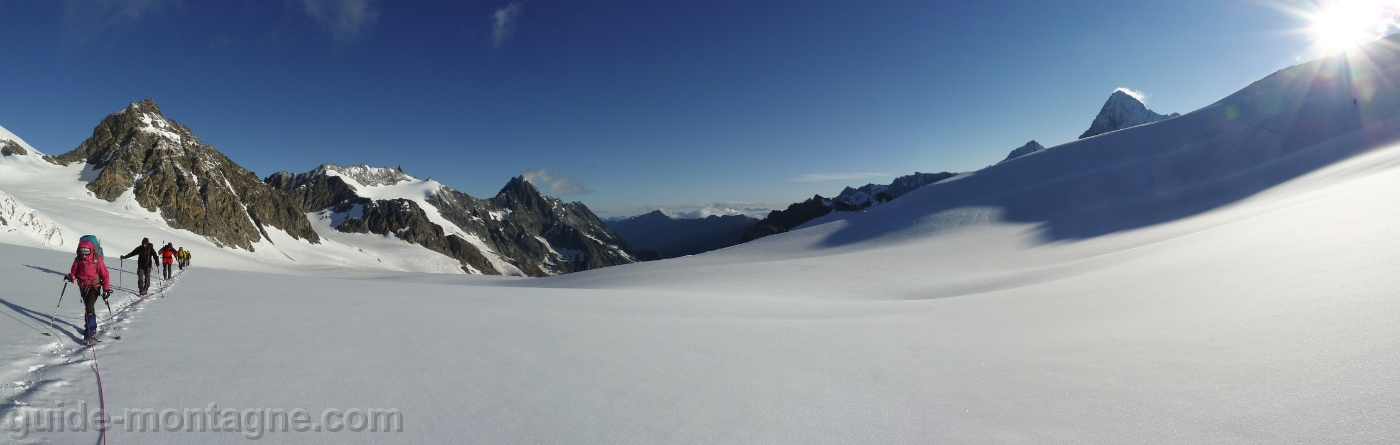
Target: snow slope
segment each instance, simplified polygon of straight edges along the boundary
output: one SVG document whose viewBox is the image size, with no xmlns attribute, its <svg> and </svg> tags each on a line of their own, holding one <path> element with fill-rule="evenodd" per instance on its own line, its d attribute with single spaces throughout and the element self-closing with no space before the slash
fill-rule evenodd
<svg viewBox="0 0 1400 445">
<path fill-rule="evenodd" d="M 406 416 L 403 433 L 267 433 L 271 443 L 714 443 L 1202 443 L 1390 443 L 1400 437 L 1394 370 L 1400 363 L 1396 294 L 1400 238 L 1392 227 L 1400 209 L 1382 204 L 1400 195 L 1400 150 L 1389 149 L 1213 214 L 1087 243 L 1039 244 L 1017 227 L 970 229 L 941 242 L 919 241 L 934 273 L 878 272 L 897 264 L 879 261 L 834 277 L 810 269 L 823 263 L 796 260 L 749 263 L 756 276 L 735 276 L 731 269 L 685 266 L 698 281 L 743 280 L 736 292 L 689 289 L 687 283 L 666 289 L 526 288 L 433 284 L 412 276 L 389 280 L 338 280 L 192 268 L 163 299 L 153 300 L 117 327 L 122 338 L 98 346 L 108 407 L 125 408 L 302 408 L 317 414 L 328 408 L 398 408 Z M 8 295 L 3 347 L 8 396 L 37 407 L 96 400 L 94 373 L 80 353 L 60 352 L 34 329 L 56 297 L 57 276 L 24 266 L 61 267 L 66 254 L 0 245 L 0 275 L 25 283 Z M 1004 270 L 1003 279 L 943 295 L 889 295 L 892 288 L 923 292 L 942 281 L 939 247 L 976 247 L 1008 239 L 1027 244 L 1017 256 L 998 251 L 960 255 L 988 277 L 991 258 L 1040 263 L 1038 268 Z M 238 433 L 128 432 L 116 430 L 112 443 L 236 443 L 246 440 Z M 775 273 L 789 286 L 810 285 L 801 292 L 767 294 L 761 275 Z M 91 441 L 90 433 L 37 434 L 25 440 Z M 845 282 L 878 284 L 863 296 L 847 293 Z M 696 257 L 744 258 L 738 247 Z M 637 276 L 611 284 L 656 285 Z M 789 278 L 791 270 L 804 268 L 805 283 Z M 75 320 L 76 309 L 67 302 L 60 314 Z"/>
<path fill-rule="evenodd" d="M 461 273 L 456 260 L 388 236 L 339 233 L 320 221 L 322 215 L 308 215 L 318 234 L 327 239 L 317 246 L 294 238 L 274 228 L 267 227 L 269 238 L 255 244 L 255 252 L 221 248 L 209 240 L 188 231 L 171 228 L 160 215 L 142 208 L 129 191 L 113 202 L 95 198 L 84 184 L 96 175 L 82 163 L 64 167 L 45 162 L 41 154 L 32 150 L 30 155 L 0 157 L 0 215 L 7 223 L 0 223 L 0 243 L 5 243 L 67 251 L 75 250 L 78 238 L 85 234 L 101 234 L 106 251 L 114 256 L 134 249 L 143 237 L 162 245 L 167 241 L 190 250 L 200 265 L 239 270 L 339 276 L 391 273 L 398 271 L 437 273 Z"/>
<path fill-rule="evenodd" d="M 1400 323 L 1400 273 L 1400 204 L 1400 58 L 1387 41 L 1366 47 L 1365 57 L 1323 60 L 1280 71 L 1209 107 L 1177 118 L 1080 140 L 927 187 L 843 219 L 696 256 L 530 280 L 406 274 L 368 279 L 335 279 L 194 268 L 160 298 L 146 301 L 108 329 L 124 337 L 71 353 L 74 307 L 60 309 L 63 347 L 38 332 L 59 288 L 56 274 L 70 259 L 66 253 L 0 245 L 0 278 L 13 285 L 3 296 L 0 341 L 1 414 L 8 422 L 18 413 L 97 400 L 97 368 L 108 408 L 268 408 L 309 410 L 395 408 L 404 416 L 402 433 L 274 432 L 260 440 L 301 443 L 1388 443 L 1400 442 Z M 233 443 L 247 440 L 238 432 L 126 432 L 121 427 L 108 438 L 115 443 Z M 96 432 L 33 433 L 18 443 L 95 441 Z"/>
<path fill-rule="evenodd" d="M 0 125 L 0 143 L 7 141 L 13 141 L 28 151 L 36 151 L 35 149 L 22 139 L 5 128 Z"/>
</svg>

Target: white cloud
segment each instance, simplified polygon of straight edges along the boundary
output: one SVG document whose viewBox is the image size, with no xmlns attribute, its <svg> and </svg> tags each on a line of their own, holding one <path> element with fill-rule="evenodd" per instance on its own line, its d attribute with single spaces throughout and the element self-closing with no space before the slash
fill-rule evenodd
<svg viewBox="0 0 1400 445">
<path fill-rule="evenodd" d="M 310 17 L 323 27 L 340 43 L 347 43 L 356 39 L 365 32 L 377 21 L 378 13 L 372 4 L 373 0 L 302 0 L 305 11 Z"/>
<path fill-rule="evenodd" d="M 64 5 L 64 30 L 61 38 L 69 44 L 85 43 L 112 32 L 117 32 L 122 28 L 130 26 L 164 6 L 175 2 L 171 0 L 65 0 Z"/>
<path fill-rule="evenodd" d="M 493 26 L 492 43 L 493 49 L 498 49 L 514 32 L 516 24 L 517 18 L 521 13 L 523 9 L 523 1 L 514 1 L 504 7 L 498 8 L 494 13 L 492 17 L 493 21 Z"/>
<path fill-rule="evenodd" d="M 547 167 L 537 170 L 528 170 L 522 173 L 523 178 L 538 186 L 543 184 L 549 188 L 551 193 L 565 195 L 590 194 L 593 190 L 586 188 L 580 183 L 563 175 L 556 171 L 552 172 Z"/>
<path fill-rule="evenodd" d="M 829 174 L 805 174 L 788 180 L 794 182 L 816 182 L 836 180 L 847 180 L 873 178 L 889 177 L 894 175 L 886 173 L 831 173 Z"/>
<path fill-rule="evenodd" d="M 786 208 L 790 203 L 765 203 L 741 201 L 729 201 L 704 204 L 689 204 L 658 206 L 654 205 L 650 206 L 598 209 L 594 210 L 599 217 L 622 219 L 655 211 L 659 211 L 668 216 L 675 219 L 692 219 L 705 218 L 711 216 L 744 215 L 755 218 L 761 219 L 765 217 L 774 209 Z"/>
<path fill-rule="evenodd" d="M 762 205 L 757 203 L 741 202 L 720 202 L 694 206 L 688 206 L 662 207 L 657 209 L 673 218 L 686 219 L 705 218 L 711 216 L 744 215 L 761 218 L 767 215 L 773 207 L 769 205 Z"/>
<path fill-rule="evenodd" d="M 1133 97 L 1139 101 L 1144 103 L 1147 98 L 1147 94 L 1142 92 L 1133 90 L 1128 88 L 1121 87 L 1114 90 L 1117 91 L 1123 92 Z"/>
</svg>

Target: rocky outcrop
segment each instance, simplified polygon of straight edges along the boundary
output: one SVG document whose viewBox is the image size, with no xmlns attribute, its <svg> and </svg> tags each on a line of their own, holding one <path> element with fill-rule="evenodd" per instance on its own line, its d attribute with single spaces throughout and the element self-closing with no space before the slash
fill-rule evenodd
<svg viewBox="0 0 1400 445">
<path fill-rule="evenodd" d="M 349 218 L 337 226 L 337 230 L 348 233 L 372 233 L 380 235 L 392 235 L 412 244 L 416 244 L 458 260 L 466 273 L 501 274 L 483 254 L 480 250 L 459 236 L 445 234 L 443 228 L 431 222 L 422 208 L 415 201 L 404 199 L 373 201 L 362 205 L 360 212 L 361 216 Z"/>
<path fill-rule="evenodd" d="M 793 204 L 784 210 L 774 210 L 765 218 L 745 230 L 739 244 L 770 235 L 786 232 L 809 221 L 825 216 L 834 211 L 854 211 L 866 208 L 877 203 L 888 202 L 918 188 L 954 177 L 958 175 L 950 172 L 930 173 L 917 172 L 913 174 L 899 177 L 887 185 L 875 184 L 867 184 L 859 188 L 846 187 L 837 197 L 828 199 L 818 195 L 803 202 Z"/>
<path fill-rule="evenodd" d="M 264 179 L 264 183 L 284 192 L 293 203 L 304 212 L 312 212 L 347 203 L 356 204 L 365 204 L 371 200 L 357 196 L 355 188 L 340 177 L 325 174 L 327 165 L 307 173 L 297 174 L 286 172 L 277 172 Z"/>
<path fill-rule="evenodd" d="M 1137 98 L 1120 89 L 1115 91 L 1101 109 L 1089 128 L 1078 137 L 1081 139 L 1179 116 L 1179 112 L 1168 115 L 1162 115 L 1150 110 Z"/>
<path fill-rule="evenodd" d="M 752 226 L 746 229 L 739 242 L 743 243 L 767 236 L 786 232 L 804 223 L 826 215 L 834 211 L 854 211 L 860 208 L 844 201 L 825 198 L 817 194 L 814 197 L 803 202 L 793 204 L 784 210 L 773 210 L 769 215 Z"/>
<path fill-rule="evenodd" d="M 521 177 L 514 177 L 492 199 L 480 200 L 457 191 L 447 190 L 430 197 L 429 201 L 440 209 L 443 216 L 463 229 L 485 234 L 482 239 L 503 256 L 514 260 L 514 264 L 528 275 L 558 274 L 638 262 L 635 250 L 625 241 L 610 230 L 581 202 L 566 203 L 559 199 L 543 195 L 533 184 Z"/>
<path fill-rule="evenodd" d="M 998 163 L 1005 162 L 1027 155 L 1044 150 L 1046 148 L 1036 141 L 1033 140 L 1022 146 L 1011 151 L 1005 159 Z"/>
<path fill-rule="evenodd" d="M 294 238 L 320 243 L 304 213 L 287 196 L 259 180 L 255 175 L 230 160 L 212 146 L 204 144 L 186 127 L 164 117 L 159 107 L 149 98 L 105 118 L 94 130 L 92 136 L 74 150 L 51 159 L 64 166 L 83 161 L 96 176 L 86 187 L 98 198 L 112 202 L 129 191 L 141 207 L 160 214 L 171 227 L 190 231 L 204 236 L 219 245 L 254 250 L 253 244 L 268 237 L 266 226 L 281 230 Z"/>
<path fill-rule="evenodd" d="M 348 217 L 334 229 L 343 232 L 389 234 L 459 260 L 463 266 L 480 273 L 496 274 L 517 272 L 530 276 L 544 276 L 637 262 L 636 251 L 608 228 L 582 203 L 568 203 L 545 195 L 522 177 L 513 178 L 494 198 L 480 199 L 432 182 L 415 179 L 398 168 L 380 168 L 363 165 L 345 167 L 328 164 L 306 173 L 277 172 L 263 180 L 269 185 L 284 192 L 304 212 L 363 213 Z M 371 200 L 366 195 L 382 196 L 397 193 L 407 199 Z"/>
<path fill-rule="evenodd" d="M 862 209 L 879 202 L 885 202 L 899 197 L 917 188 L 951 178 L 958 175 L 950 172 L 930 173 L 915 172 L 914 174 L 898 177 L 889 184 L 867 184 L 859 188 L 847 187 L 833 199 L 846 203 Z"/>
<path fill-rule="evenodd" d="M 11 140 L 6 139 L 4 140 L 0 140 L 0 157 L 14 156 L 19 155 L 27 155 L 28 151 L 21 145 Z"/>
</svg>

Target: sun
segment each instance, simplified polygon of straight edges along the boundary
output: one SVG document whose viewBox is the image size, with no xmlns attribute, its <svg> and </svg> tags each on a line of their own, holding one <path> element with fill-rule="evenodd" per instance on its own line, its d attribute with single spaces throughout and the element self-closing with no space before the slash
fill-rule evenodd
<svg viewBox="0 0 1400 445">
<path fill-rule="evenodd" d="M 1337 0 L 1319 4 L 1317 9 L 1305 15 L 1309 23 L 1308 31 L 1313 37 L 1315 45 L 1325 53 L 1341 52 L 1384 36 L 1396 26 L 1396 18 L 1400 11 L 1400 0 Z"/>
</svg>

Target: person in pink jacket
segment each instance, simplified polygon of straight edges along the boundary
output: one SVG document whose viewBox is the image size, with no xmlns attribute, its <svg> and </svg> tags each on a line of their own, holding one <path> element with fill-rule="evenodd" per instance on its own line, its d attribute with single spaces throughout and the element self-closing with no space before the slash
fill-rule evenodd
<svg viewBox="0 0 1400 445">
<path fill-rule="evenodd" d="M 102 256 L 96 254 L 96 250 L 91 242 L 85 240 L 80 242 L 76 257 L 69 273 L 65 278 L 68 282 L 76 282 L 81 292 L 85 307 L 84 344 L 93 344 L 97 326 L 96 319 L 95 303 L 99 295 L 106 301 L 111 293 L 111 289 L 108 271 Z"/>
</svg>

